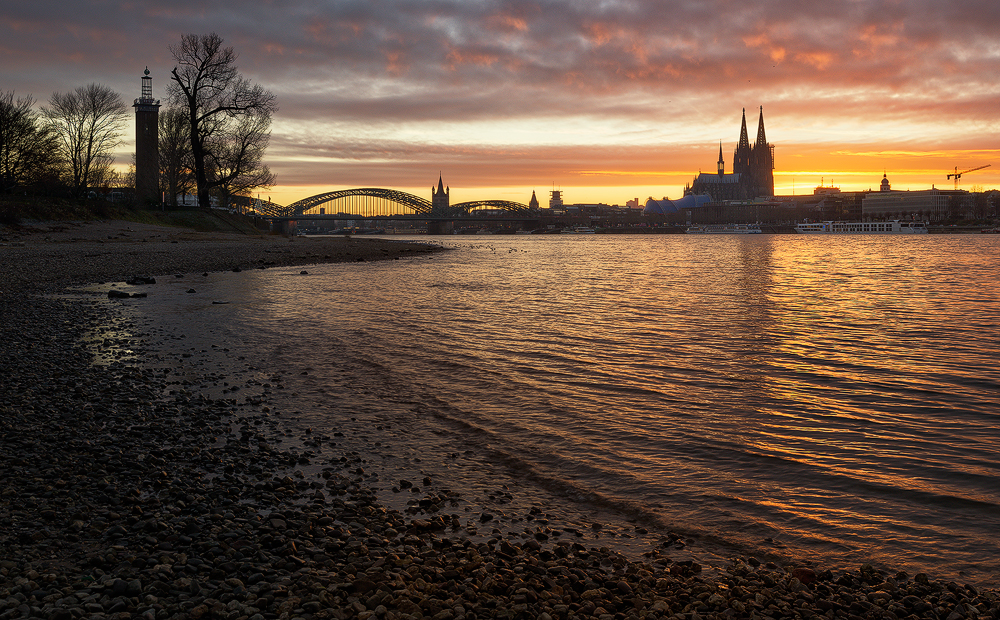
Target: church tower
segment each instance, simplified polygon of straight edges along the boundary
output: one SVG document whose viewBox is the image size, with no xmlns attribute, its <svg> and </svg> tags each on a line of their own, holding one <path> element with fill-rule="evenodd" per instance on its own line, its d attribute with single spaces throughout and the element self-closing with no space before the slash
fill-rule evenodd
<svg viewBox="0 0 1000 620">
<path fill-rule="evenodd" d="M 533 190 L 531 198 L 528 204 L 529 209 L 538 211 L 539 207 L 539 203 L 534 190 Z"/>
<path fill-rule="evenodd" d="M 724 174 L 724 170 L 725 166 L 723 156 L 722 146 L 722 142 L 720 140 L 719 158 L 717 164 L 718 174 L 721 178 Z"/>
<path fill-rule="evenodd" d="M 752 160 L 751 172 L 753 191 L 750 198 L 765 196 L 769 197 L 774 196 L 773 163 L 773 146 L 767 143 L 765 134 L 762 107 L 761 105 L 760 111 L 758 129 L 756 140 L 751 152 Z"/>
<path fill-rule="evenodd" d="M 160 106 L 159 100 L 154 100 L 152 94 L 152 80 L 147 66 L 141 79 L 141 97 L 134 100 L 134 105 L 136 116 L 135 189 L 135 198 L 138 205 L 160 202 L 158 147 L 158 110 Z"/>
<path fill-rule="evenodd" d="M 437 213 L 448 211 L 450 204 L 450 187 L 445 189 L 441 175 L 439 173 L 439 182 L 437 188 L 432 187 L 432 212 Z"/>
<path fill-rule="evenodd" d="M 751 175 L 751 159 L 752 154 L 748 136 L 745 113 L 745 108 L 743 114 L 739 141 L 734 153 L 733 172 L 741 175 L 741 181 L 745 182 L 746 178 Z"/>
</svg>

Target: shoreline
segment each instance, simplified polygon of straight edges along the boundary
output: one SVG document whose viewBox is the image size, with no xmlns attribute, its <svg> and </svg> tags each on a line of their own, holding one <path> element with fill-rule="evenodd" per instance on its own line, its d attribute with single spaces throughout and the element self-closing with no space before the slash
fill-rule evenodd
<svg viewBox="0 0 1000 620">
<path fill-rule="evenodd" d="M 311 264 L 398 259 L 443 250 L 428 243 L 408 243 L 360 237 L 287 237 L 269 234 L 247 235 L 228 233 L 199 233 L 189 229 L 140 224 L 126 221 L 48 223 L 0 236 L 0 282 L 5 290 L 42 290 L 59 287 L 107 282 L 120 282 L 134 276 L 161 276 L 197 272 L 213 272 Z M 20 266 L 29 264 L 33 267 L 26 269 Z"/>
<path fill-rule="evenodd" d="M 345 454 L 318 462 L 313 451 L 282 447 L 282 425 L 270 413 L 265 384 L 218 396 L 172 378 L 133 335 L 137 326 L 104 299 L 62 299 L 44 295 L 74 284 L 123 281 L 128 276 L 227 270 L 240 258 L 246 268 L 419 255 L 394 241 L 326 239 L 322 247 L 295 238 L 252 239 L 169 231 L 111 230 L 113 238 L 85 237 L 76 227 L 0 248 L 5 267 L 0 274 L 0 352 L 5 366 L 0 398 L 0 615 L 0 619 L 27 617 L 67 620 L 83 617 L 154 620 L 178 618 L 249 620 L 332 618 L 539 618 L 783 617 L 1000 617 L 998 592 L 864 568 L 839 574 L 736 557 L 723 575 L 708 577 L 695 562 L 652 557 L 642 563 L 577 541 L 495 535 L 482 542 L 471 542 L 449 516 L 450 497 L 411 518 L 382 506 L 359 472 L 367 455 Z M 135 351 L 142 363 L 110 359 L 94 366 L 93 349 L 82 338 L 93 330 L 104 331 L 103 349 Z M 297 439 L 305 447 L 323 439 L 304 435 Z M 220 380 L 201 369 L 205 383 Z M 301 474 L 308 465 L 318 476 Z"/>
</svg>

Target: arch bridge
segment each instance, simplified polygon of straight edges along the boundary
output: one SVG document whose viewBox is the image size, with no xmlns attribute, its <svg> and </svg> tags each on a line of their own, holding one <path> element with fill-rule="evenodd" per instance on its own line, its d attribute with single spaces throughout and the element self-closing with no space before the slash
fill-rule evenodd
<svg viewBox="0 0 1000 620">
<path fill-rule="evenodd" d="M 458 203 L 445 208 L 435 208 L 429 200 L 403 191 L 379 188 L 355 188 L 322 193 L 298 201 L 283 207 L 269 204 L 268 215 L 272 217 L 291 218 L 308 215 L 319 216 L 321 210 L 325 216 L 345 215 L 358 219 L 398 216 L 410 219 L 458 219 L 486 215 L 497 211 L 512 215 L 530 215 L 533 211 L 525 204 L 504 200 L 481 200 Z"/>
</svg>

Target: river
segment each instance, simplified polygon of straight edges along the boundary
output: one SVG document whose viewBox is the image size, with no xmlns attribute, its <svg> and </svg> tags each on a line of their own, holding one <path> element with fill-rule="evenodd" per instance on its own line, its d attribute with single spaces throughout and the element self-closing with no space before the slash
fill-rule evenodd
<svg viewBox="0 0 1000 620">
<path fill-rule="evenodd" d="M 177 281 L 145 310 L 174 346 L 225 349 L 265 381 L 282 384 L 274 415 L 290 426 L 328 439 L 319 450 L 356 455 L 358 470 L 389 504 L 404 510 L 426 491 L 462 498 L 450 505 L 469 533 L 523 535 L 569 523 L 561 536 L 638 553 L 656 544 L 663 552 L 713 563 L 737 554 L 802 560 L 822 568 L 854 568 L 863 563 L 986 585 L 1000 584 L 1000 237 L 987 235 L 853 236 L 739 235 L 544 235 L 423 237 L 453 250 L 414 260 L 325 265 L 210 275 L 197 282 L 198 295 L 183 294 L 192 281 Z M 473 518 L 485 510 L 493 520 Z"/>
</svg>

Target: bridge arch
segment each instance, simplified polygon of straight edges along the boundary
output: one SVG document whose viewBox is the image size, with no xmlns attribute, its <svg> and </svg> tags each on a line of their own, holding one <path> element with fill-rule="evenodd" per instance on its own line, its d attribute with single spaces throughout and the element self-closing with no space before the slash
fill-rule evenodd
<svg viewBox="0 0 1000 620">
<path fill-rule="evenodd" d="M 479 210 L 499 210 L 518 213 L 523 213 L 532 210 L 527 205 L 515 202 L 502 200 L 480 200 L 478 201 L 468 201 L 451 205 L 451 209 L 467 215 Z"/>
<path fill-rule="evenodd" d="M 495 210 L 522 214 L 532 211 L 527 205 L 505 200 L 482 200 L 462 202 L 452 205 L 445 210 L 434 210 L 431 201 L 403 191 L 379 188 L 356 188 L 338 190 L 314 195 L 292 203 L 278 210 L 277 216 L 292 217 L 303 215 L 323 205 L 341 201 L 345 207 L 344 211 L 364 216 L 411 215 L 426 215 L 430 217 L 453 218 L 469 217 L 478 211 Z M 394 209 L 387 205 L 395 205 Z"/>
<path fill-rule="evenodd" d="M 325 204 L 352 198 L 369 198 L 400 206 L 404 209 L 409 209 L 409 213 L 404 211 L 398 214 L 423 214 L 429 213 L 431 209 L 430 201 L 412 194 L 396 190 L 377 188 L 353 188 L 333 191 L 319 194 L 297 201 L 286 206 L 282 215 L 288 217 L 303 215 L 310 210 Z"/>
</svg>

